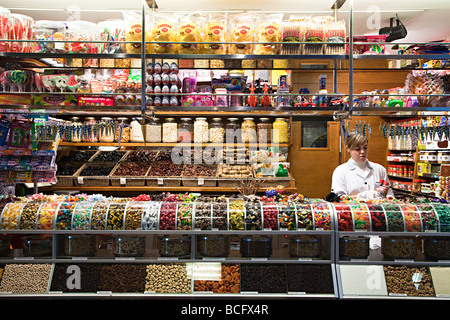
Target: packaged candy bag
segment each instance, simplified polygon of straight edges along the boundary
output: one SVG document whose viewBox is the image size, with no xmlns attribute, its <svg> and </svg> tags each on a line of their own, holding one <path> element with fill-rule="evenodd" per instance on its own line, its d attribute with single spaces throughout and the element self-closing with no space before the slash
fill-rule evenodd
<svg viewBox="0 0 450 320">
<path fill-rule="evenodd" d="M 180 17 L 179 21 L 179 25 L 178 34 L 179 32 L 178 41 L 181 42 L 201 42 L 202 38 L 202 15 L 195 13 L 189 13 Z M 196 54 L 200 53 L 201 46 L 196 43 L 185 43 L 177 45 L 178 49 L 177 50 L 179 54 Z"/>
<path fill-rule="evenodd" d="M 333 22 L 325 24 L 325 42 L 333 42 L 333 44 L 325 44 L 325 54 L 334 55 L 345 54 L 345 47 L 344 43 L 346 38 L 346 34 L 345 21 L 341 21 Z"/>
<path fill-rule="evenodd" d="M 127 25 L 125 33 L 125 42 L 136 42 L 134 43 L 126 43 L 125 46 L 121 45 L 122 51 L 131 54 L 140 54 L 142 50 L 142 35 L 143 30 L 141 22 L 143 18 L 138 14 L 132 12 L 125 11 L 123 14 L 123 18 Z M 149 32 L 145 32 L 145 38 L 146 42 L 151 41 L 151 36 Z M 147 53 L 151 53 L 151 46 L 146 43 L 145 52 Z"/>
<path fill-rule="evenodd" d="M 301 47 L 299 42 L 302 42 L 303 38 L 301 24 L 296 22 L 287 21 L 282 24 L 282 34 L 281 41 L 287 44 L 283 44 L 281 48 L 281 54 L 287 55 L 291 54 L 293 55 L 297 54 L 301 54 Z"/>
<path fill-rule="evenodd" d="M 204 26 L 204 42 L 208 42 L 204 44 L 203 51 L 204 54 L 227 54 L 227 46 L 223 42 L 227 42 L 227 34 L 226 21 L 227 17 L 226 14 L 211 14 L 207 17 L 207 21 Z"/>
<path fill-rule="evenodd" d="M 25 15 L 19 14 L 10 14 L 10 40 L 32 40 L 32 28 L 34 20 L 30 17 Z M 32 48 L 31 42 L 11 42 L 10 47 L 10 52 L 31 52 L 31 46 Z"/>
<path fill-rule="evenodd" d="M 2 7 L 0 7 L 0 40 L 7 40 L 9 37 L 8 32 L 9 34 L 10 24 L 10 14 L 11 14 L 9 9 Z M 8 52 L 10 47 L 9 42 L 0 42 L 0 52 Z"/>
<path fill-rule="evenodd" d="M 5 144 L 8 133 L 11 125 L 11 121 L 8 119 L 1 119 L 0 124 L 0 146 L 2 146 Z"/>
<path fill-rule="evenodd" d="M 324 23 L 319 23 L 311 22 L 306 25 L 304 40 L 305 42 L 314 43 L 324 42 L 325 36 L 324 27 Z M 323 44 L 304 44 L 304 54 L 314 55 L 318 55 L 323 54 L 323 50 L 324 46 Z"/>
<path fill-rule="evenodd" d="M 10 127 L 8 147 L 11 149 L 28 149 L 30 145 L 30 137 L 31 125 L 29 122 L 19 121 L 14 121 Z"/>
<path fill-rule="evenodd" d="M 157 43 L 158 41 L 169 42 L 174 42 L 178 41 L 177 30 L 176 30 L 178 22 L 177 16 L 170 14 L 154 14 L 154 25 L 152 29 L 151 36 L 153 42 L 152 52 L 156 54 L 175 54 L 177 47 L 175 44 L 165 43 Z"/>
<path fill-rule="evenodd" d="M 108 20 L 102 21 L 97 24 L 98 25 L 100 34 L 99 39 L 100 41 L 104 41 L 106 42 L 100 45 L 100 53 L 116 53 L 121 51 L 125 53 L 126 49 L 121 43 L 117 43 L 117 41 L 125 41 L 125 35 L 128 29 L 127 24 L 124 20 L 119 20 L 112 19 Z"/>
<path fill-rule="evenodd" d="M 281 38 L 282 24 L 281 26 L 283 15 L 281 14 L 272 14 L 268 15 L 260 15 L 257 20 L 256 42 L 280 42 Z M 280 44 L 256 44 L 254 54 L 278 54 L 280 50 Z"/>
<path fill-rule="evenodd" d="M 230 42 L 254 42 L 255 38 L 255 27 L 254 29 L 255 21 L 255 16 L 251 14 L 239 14 L 231 17 L 230 24 Z M 253 54 L 253 44 L 230 44 L 229 54 Z"/>
</svg>

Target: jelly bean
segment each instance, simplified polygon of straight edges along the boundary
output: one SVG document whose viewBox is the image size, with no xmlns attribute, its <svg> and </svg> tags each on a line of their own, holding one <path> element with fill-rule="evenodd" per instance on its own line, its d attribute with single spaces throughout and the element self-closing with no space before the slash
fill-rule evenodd
<svg viewBox="0 0 450 320">
<path fill-rule="evenodd" d="M 6 230 L 13 230 L 18 229 L 19 223 L 19 219 L 22 208 L 26 205 L 26 202 L 13 202 L 7 204 L 3 211 L 1 219 L 1 229 Z"/>
<path fill-rule="evenodd" d="M 76 204 L 75 202 L 62 202 L 60 206 L 56 215 L 56 221 L 55 228 L 58 230 L 70 230 L 71 226 L 72 214 Z"/>
<path fill-rule="evenodd" d="M 434 204 L 434 207 L 438 216 L 439 220 L 439 231 L 442 232 L 450 232 L 450 208 L 448 205 L 442 204 Z"/>
<path fill-rule="evenodd" d="M 405 229 L 403 217 L 400 207 L 396 204 L 382 204 L 383 207 L 385 211 L 387 220 L 387 227 L 388 225 L 387 231 L 394 232 L 403 232 Z"/>
<path fill-rule="evenodd" d="M 315 229 L 331 230 L 331 213 L 327 204 L 323 203 L 325 204 L 312 204 L 313 209 L 314 223 Z"/>
<path fill-rule="evenodd" d="M 292 230 L 296 230 L 296 209 L 295 204 L 291 203 L 283 203 L 279 205 L 279 210 L 278 219 L 280 231 L 282 229 Z"/>
<path fill-rule="evenodd" d="M 313 225 L 312 210 L 309 204 L 297 204 L 297 228 L 300 229 L 313 230 Z"/>
<path fill-rule="evenodd" d="M 381 205 L 371 204 L 367 204 L 369 210 L 371 219 L 372 231 L 386 231 L 386 218 L 385 214 Z"/>
<path fill-rule="evenodd" d="M 403 204 L 401 205 L 402 209 L 405 223 L 405 230 L 409 232 L 420 232 L 421 230 L 420 216 L 416 206 L 413 204 Z"/>
<path fill-rule="evenodd" d="M 192 203 L 183 202 L 178 204 L 177 213 L 177 230 L 189 230 L 191 229 L 192 221 Z"/>
<path fill-rule="evenodd" d="M 438 229 L 438 220 L 435 212 L 431 204 L 419 204 L 417 205 L 421 218 L 423 231 L 437 231 Z"/>
<path fill-rule="evenodd" d="M 53 228 L 53 224 L 56 210 L 59 204 L 58 202 L 48 202 L 43 204 L 40 208 L 37 223 L 37 229 L 48 230 L 54 229 Z"/>
<path fill-rule="evenodd" d="M 81 202 L 76 205 L 75 212 L 73 213 L 72 222 L 72 229 L 75 230 L 88 230 L 90 227 L 90 218 L 94 203 L 92 202 Z"/>
<path fill-rule="evenodd" d="M 350 206 L 346 204 L 338 203 L 334 205 L 337 213 L 338 223 L 338 227 L 339 231 L 353 231 L 353 219 Z"/>
<path fill-rule="evenodd" d="M 355 205 L 351 205 L 351 207 L 354 223 L 354 229 L 357 230 L 370 230 L 370 218 L 368 210 L 365 204 L 359 204 Z"/>
</svg>

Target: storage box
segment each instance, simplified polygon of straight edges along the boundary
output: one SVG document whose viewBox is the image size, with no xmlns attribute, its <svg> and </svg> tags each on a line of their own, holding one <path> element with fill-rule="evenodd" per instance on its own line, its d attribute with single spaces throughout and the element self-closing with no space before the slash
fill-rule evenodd
<svg viewBox="0 0 450 320">
<path fill-rule="evenodd" d="M 116 176 L 114 175 L 118 168 L 122 165 L 123 165 L 123 162 L 117 164 L 109 176 L 111 183 L 112 186 L 145 186 L 146 184 L 146 176 L 151 168 L 150 165 L 144 164 L 141 165 L 149 166 L 148 167 L 145 174 L 141 176 Z"/>
<path fill-rule="evenodd" d="M 74 175 L 74 180 L 75 186 L 97 187 L 98 186 L 109 186 L 110 182 L 109 175 L 103 176 L 90 176 L 82 175 L 85 168 L 92 167 L 110 167 L 112 171 L 117 163 L 85 163 Z"/>
</svg>

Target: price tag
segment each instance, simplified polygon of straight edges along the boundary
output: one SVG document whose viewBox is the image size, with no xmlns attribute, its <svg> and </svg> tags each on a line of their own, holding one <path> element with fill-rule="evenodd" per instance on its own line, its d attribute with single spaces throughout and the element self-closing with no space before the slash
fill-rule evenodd
<svg viewBox="0 0 450 320">
<path fill-rule="evenodd" d="M 164 179 L 162 178 L 158 178 L 157 181 L 158 181 L 158 185 L 163 185 L 164 183 Z"/>
<path fill-rule="evenodd" d="M 120 184 L 122 185 L 126 185 L 126 178 L 120 178 Z"/>
<path fill-rule="evenodd" d="M 198 183 L 199 187 L 200 185 L 204 185 L 204 179 L 202 178 L 198 178 Z"/>
<path fill-rule="evenodd" d="M 78 177 L 77 180 L 79 184 L 84 184 L 84 182 L 83 177 Z"/>
</svg>

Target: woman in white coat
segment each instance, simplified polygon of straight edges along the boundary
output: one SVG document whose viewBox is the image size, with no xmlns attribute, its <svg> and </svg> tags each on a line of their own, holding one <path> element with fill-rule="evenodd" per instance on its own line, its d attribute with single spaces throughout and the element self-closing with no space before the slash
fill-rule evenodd
<svg viewBox="0 0 450 320">
<path fill-rule="evenodd" d="M 346 150 L 350 155 L 350 159 L 345 163 L 340 165 L 334 170 L 332 178 L 332 193 L 340 196 L 344 195 L 367 200 L 370 199 L 384 198 L 388 196 L 394 196 L 391 188 L 386 169 L 382 166 L 367 159 L 368 155 L 368 138 L 359 133 L 351 132 L 347 139 Z"/>
</svg>

